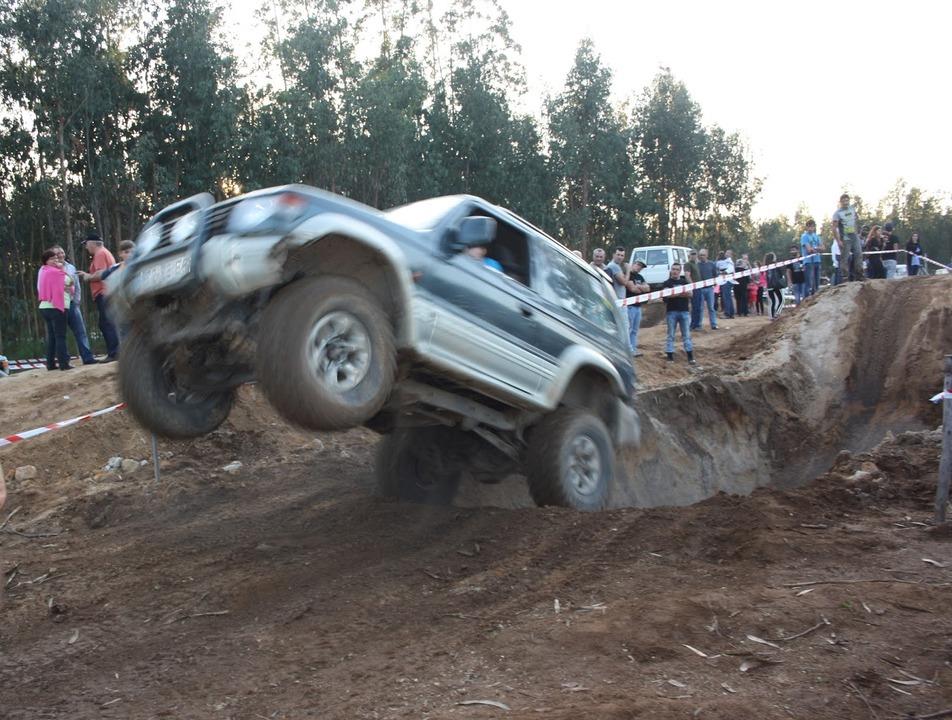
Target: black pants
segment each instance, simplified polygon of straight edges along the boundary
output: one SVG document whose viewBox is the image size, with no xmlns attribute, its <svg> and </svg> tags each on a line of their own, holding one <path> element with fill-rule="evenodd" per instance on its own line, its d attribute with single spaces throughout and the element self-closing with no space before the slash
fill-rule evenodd
<svg viewBox="0 0 952 720">
<path fill-rule="evenodd" d="M 777 288 L 773 288 L 768 291 L 770 302 L 770 317 L 773 318 L 779 317 L 779 315 L 783 306 L 783 298 L 781 289 Z"/>
<path fill-rule="evenodd" d="M 51 370 L 58 366 L 62 370 L 69 367 L 69 356 L 67 348 L 66 333 L 68 324 L 67 319 L 67 313 L 54 308 L 43 308 L 39 310 L 46 324 L 47 332 L 47 341 L 46 360 L 47 368 Z"/>
<path fill-rule="evenodd" d="M 738 279 L 738 284 L 734 286 L 734 290 L 737 310 L 737 314 L 741 316 L 749 316 L 748 297 L 748 292 L 749 278 L 746 277 Z"/>
<path fill-rule="evenodd" d="M 114 359 L 118 356 L 119 344 L 119 337 L 115 326 L 111 320 L 108 313 L 107 300 L 105 294 L 100 294 L 94 298 L 99 317 L 99 327 L 102 333 L 106 345 L 107 355 L 109 358 Z"/>
</svg>

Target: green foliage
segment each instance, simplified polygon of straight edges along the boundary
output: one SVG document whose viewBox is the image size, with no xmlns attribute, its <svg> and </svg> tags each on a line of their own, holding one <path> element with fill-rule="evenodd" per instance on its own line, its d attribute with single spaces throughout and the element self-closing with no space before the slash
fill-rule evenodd
<svg viewBox="0 0 952 720">
<path fill-rule="evenodd" d="M 77 266 L 87 263 L 76 240 L 95 227 L 113 249 L 161 206 L 186 195 L 207 191 L 218 197 L 289 182 L 309 183 L 381 208 L 440 194 L 471 193 L 508 207 L 587 254 L 593 247 L 677 241 L 708 248 L 782 252 L 799 231 L 803 214 L 753 225 L 749 212 L 761 186 L 740 136 L 703 122 L 701 109 L 683 84 L 664 68 L 624 111 L 612 104 L 612 75 L 590 40 L 581 41 L 563 87 L 540 108 L 524 109 L 525 78 L 508 18 L 496 0 L 456 0 L 441 17 L 430 0 L 274 0 L 259 12 L 266 40 L 248 67 L 239 63 L 223 30 L 223 4 L 209 0 L 0 0 L 0 346 L 42 336 L 35 300 L 35 268 L 43 248 L 59 242 Z M 948 260 L 952 252 L 950 201 L 901 184 L 873 210 L 857 200 L 863 216 L 877 222 L 891 218 L 904 238 L 918 228 L 928 253 Z M 258 80 L 270 72 L 273 85 Z"/>
</svg>

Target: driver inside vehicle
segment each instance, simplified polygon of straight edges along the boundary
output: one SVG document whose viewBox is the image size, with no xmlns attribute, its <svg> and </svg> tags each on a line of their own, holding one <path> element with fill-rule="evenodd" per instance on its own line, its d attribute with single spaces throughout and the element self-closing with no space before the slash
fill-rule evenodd
<svg viewBox="0 0 952 720">
<path fill-rule="evenodd" d="M 480 262 L 489 268 L 499 272 L 503 272 L 503 267 L 498 261 L 488 256 L 488 243 L 485 245 L 479 245 L 470 247 L 466 250 L 466 254 L 470 257 Z"/>
</svg>

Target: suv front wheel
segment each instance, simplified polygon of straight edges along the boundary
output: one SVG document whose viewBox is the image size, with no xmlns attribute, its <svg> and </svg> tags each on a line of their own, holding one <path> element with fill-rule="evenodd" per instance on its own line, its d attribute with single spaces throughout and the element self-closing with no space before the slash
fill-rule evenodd
<svg viewBox="0 0 952 720">
<path fill-rule="evenodd" d="M 370 293 L 355 281 L 341 277 L 302 278 L 282 290 L 270 301 L 261 317 L 257 358 L 257 377 L 269 401 L 288 420 L 309 429 L 327 431 L 341 430 L 360 425 L 374 416 L 387 400 L 392 388 L 396 370 L 393 334 L 387 315 Z"/>
<path fill-rule="evenodd" d="M 529 438 L 527 460 L 527 476 L 530 494 L 538 506 L 562 506 L 587 511 L 601 510 L 607 505 L 610 487 L 614 473 L 614 451 L 608 429 L 599 418 L 587 410 L 563 407 L 551 413 L 534 427 Z"/>
</svg>

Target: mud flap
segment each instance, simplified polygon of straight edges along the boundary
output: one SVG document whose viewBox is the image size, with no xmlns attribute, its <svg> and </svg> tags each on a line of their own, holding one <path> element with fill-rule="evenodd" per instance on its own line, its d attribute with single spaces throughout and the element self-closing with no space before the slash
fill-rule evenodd
<svg viewBox="0 0 952 720">
<path fill-rule="evenodd" d="M 616 448 L 629 447 L 639 447 L 641 438 L 640 423 L 637 411 L 619 398 L 616 402 L 616 414 L 613 432 L 613 438 Z"/>
</svg>

